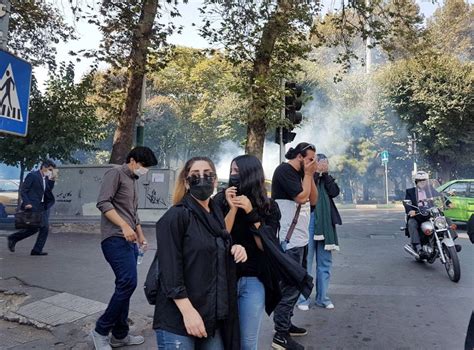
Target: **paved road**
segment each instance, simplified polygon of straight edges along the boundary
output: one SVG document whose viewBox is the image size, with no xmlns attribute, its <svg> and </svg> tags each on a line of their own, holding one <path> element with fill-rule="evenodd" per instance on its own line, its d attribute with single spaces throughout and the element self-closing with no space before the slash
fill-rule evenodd
<svg viewBox="0 0 474 350">
<path fill-rule="evenodd" d="M 334 254 L 334 264 L 330 295 L 336 307 L 335 311 L 313 308 L 308 311 L 296 310 L 294 320 L 297 325 L 307 327 L 310 333 L 299 340 L 309 349 L 462 349 L 468 321 L 474 306 L 474 248 L 467 239 L 460 239 L 463 250 L 460 254 L 462 274 L 461 281 L 456 284 L 449 280 L 443 266 L 438 262 L 432 265 L 417 263 L 402 250 L 406 239 L 398 229 L 404 218 L 400 212 L 391 210 L 341 210 L 344 225 L 339 229 L 341 251 Z M 66 292 L 86 298 L 106 303 L 113 290 L 113 276 L 100 251 L 100 237 L 94 234 L 52 234 L 45 248 L 51 253 L 48 257 L 32 257 L 28 255 L 33 243 L 33 237 L 18 244 L 16 254 L 7 252 L 5 237 L 0 240 L 1 278 L 16 277 L 30 284 L 54 291 Z M 132 310 L 146 316 L 152 316 L 153 309 L 147 304 L 141 290 L 137 290 L 132 299 Z M 265 316 L 261 334 L 261 349 L 269 349 L 273 333 L 271 320 Z M 145 256 L 143 265 L 139 266 L 141 285 L 154 253 L 149 252 Z M 154 339 L 149 335 L 145 349 L 155 349 Z M 153 231 L 147 230 L 152 248 L 156 248 Z"/>
</svg>

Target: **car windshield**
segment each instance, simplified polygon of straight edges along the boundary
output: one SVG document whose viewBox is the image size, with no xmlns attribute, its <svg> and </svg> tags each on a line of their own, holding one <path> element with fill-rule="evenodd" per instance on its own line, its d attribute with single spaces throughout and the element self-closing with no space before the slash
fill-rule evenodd
<svg viewBox="0 0 474 350">
<path fill-rule="evenodd" d="M 18 190 L 18 185 L 15 183 L 11 181 L 0 181 L 0 192 L 17 192 Z"/>
</svg>

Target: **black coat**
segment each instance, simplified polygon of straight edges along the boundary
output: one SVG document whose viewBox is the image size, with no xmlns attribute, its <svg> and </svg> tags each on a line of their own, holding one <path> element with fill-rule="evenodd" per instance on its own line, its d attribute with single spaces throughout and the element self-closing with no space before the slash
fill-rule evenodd
<svg viewBox="0 0 474 350">
<path fill-rule="evenodd" d="M 20 193 L 22 202 L 21 207 L 24 211 L 26 205 L 32 205 L 32 211 L 43 211 L 51 208 L 55 204 L 55 199 L 52 191 L 54 187 L 55 182 L 45 178 L 46 188 L 44 188 L 42 175 L 40 171 L 33 171 L 28 174 L 25 179 L 22 185 Z M 45 201 L 42 202 L 43 196 Z"/>
<path fill-rule="evenodd" d="M 223 216 L 218 207 L 210 203 L 211 214 L 207 213 L 190 195 L 186 195 L 182 202 L 170 208 L 156 224 L 157 252 L 159 267 L 159 281 L 153 323 L 153 328 L 165 330 L 177 334 L 188 336 L 182 316 L 173 299 L 188 298 L 202 318 L 208 335 L 212 336 L 218 328 L 221 332 L 224 343 L 225 349 L 240 349 L 240 339 L 237 306 L 237 285 L 234 260 L 230 253 L 231 243 L 230 234 L 226 231 Z M 225 307 L 227 315 L 225 319 L 218 319 L 217 314 L 222 312 Z M 227 284 L 222 284 L 223 279 Z M 219 257 L 224 256 L 224 260 Z"/>
<path fill-rule="evenodd" d="M 277 231 L 280 229 L 279 222 L 281 215 L 278 205 L 275 201 L 271 200 L 271 208 L 269 216 L 260 217 L 261 226 L 257 229 L 253 224 L 248 226 L 249 234 L 253 234 L 261 238 L 262 243 L 264 250 L 263 252 L 265 260 L 262 264 L 262 272 L 259 277 L 265 288 L 265 308 L 268 315 L 272 312 L 281 299 L 281 292 L 279 282 L 283 280 L 288 284 L 296 286 L 303 295 L 308 299 L 314 286 L 313 279 L 301 265 L 282 250 L 280 243 L 277 237 Z M 215 196 L 225 208 L 225 194 L 222 192 Z"/>
<path fill-rule="evenodd" d="M 323 173 L 323 175 L 319 177 L 319 173 L 315 173 L 314 179 L 317 186 L 320 181 L 324 184 L 325 188 L 330 200 L 332 225 L 342 225 L 342 220 L 337 208 L 335 204 L 333 199 L 337 197 L 340 193 L 340 189 L 335 180 L 332 176 L 327 173 Z"/>
<path fill-rule="evenodd" d="M 405 199 L 411 201 L 413 206 L 418 206 L 417 189 L 418 188 L 414 187 L 406 190 L 406 194 Z M 431 197 L 438 197 L 442 195 L 437 191 L 437 190 L 432 187 L 430 187 L 428 192 L 431 193 Z M 406 214 L 407 214 L 412 210 L 418 211 L 417 210 L 417 209 L 410 206 L 404 204 Z M 448 205 L 451 203 L 448 199 L 445 204 Z"/>
</svg>

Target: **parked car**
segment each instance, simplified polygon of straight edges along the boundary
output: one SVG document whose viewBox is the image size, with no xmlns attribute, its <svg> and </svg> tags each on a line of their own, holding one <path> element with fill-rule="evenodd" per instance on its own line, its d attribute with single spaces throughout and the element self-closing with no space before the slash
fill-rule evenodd
<svg viewBox="0 0 474 350">
<path fill-rule="evenodd" d="M 474 179 L 463 179 L 459 180 L 454 180 L 441 185 L 437 190 L 448 195 L 450 200 L 454 205 L 454 207 L 445 211 L 445 215 L 455 221 L 468 222 L 474 213 Z"/>
<path fill-rule="evenodd" d="M 0 179 L 0 205 L 2 205 L 6 211 L 7 215 L 12 215 L 15 213 L 18 201 L 18 193 L 19 185 L 16 181 L 10 180 L 6 180 Z"/>
</svg>

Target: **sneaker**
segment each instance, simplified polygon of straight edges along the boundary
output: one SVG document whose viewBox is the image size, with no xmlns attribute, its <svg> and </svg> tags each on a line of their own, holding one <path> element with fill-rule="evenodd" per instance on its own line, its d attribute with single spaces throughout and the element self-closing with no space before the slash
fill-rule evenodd
<svg viewBox="0 0 474 350">
<path fill-rule="evenodd" d="M 273 338 L 272 344 L 272 348 L 278 350 L 283 350 L 287 349 L 296 350 L 304 350 L 304 346 L 294 341 L 290 335 L 282 333 L 276 332 Z"/>
<path fill-rule="evenodd" d="M 334 309 L 335 307 L 333 303 L 331 301 L 330 303 L 326 305 L 320 304 L 316 304 L 316 306 L 327 309 Z"/>
<path fill-rule="evenodd" d="M 144 343 L 145 341 L 144 337 L 139 335 L 138 336 L 128 335 L 125 338 L 121 339 L 117 339 L 112 335 L 110 339 L 110 344 L 113 348 L 127 346 L 139 345 Z"/>
<path fill-rule="evenodd" d="M 8 240 L 8 248 L 10 252 L 15 252 L 15 247 L 16 243 L 12 238 L 8 237 L 7 242 Z"/>
<path fill-rule="evenodd" d="M 292 324 L 289 330 L 290 337 L 291 336 L 303 336 L 308 334 L 307 330 L 303 328 L 298 327 Z"/>
<path fill-rule="evenodd" d="M 306 311 L 310 310 L 309 309 L 309 305 L 305 304 L 298 304 L 297 306 L 299 310 Z"/>
<path fill-rule="evenodd" d="M 94 330 L 90 331 L 90 335 L 93 341 L 94 347 L 97 350 L 110 350 L 112 349 L 109 343 L 109 340 L 107 336 L 103 336 L 98 333 Z"/>
<path fill-rule="evenodd" d="M 461 252 L 462 248 L 462 246 L 457 244 L 455 246 L 456 252 L 459 252 L 457 253 Z"/>
</svg>

